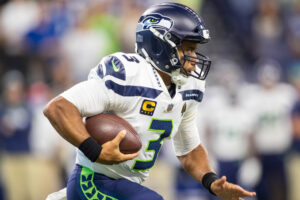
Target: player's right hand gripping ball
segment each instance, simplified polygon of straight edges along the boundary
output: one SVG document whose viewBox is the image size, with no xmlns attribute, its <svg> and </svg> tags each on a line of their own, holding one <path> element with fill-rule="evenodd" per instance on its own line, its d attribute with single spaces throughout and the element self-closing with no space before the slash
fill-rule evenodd
<svg viewBox="0 0 300 200">
<path fill-rule="evenodd" d="M 137 133 L 134 129 L 127 121 L 120 117 L 112 114 L 99 114 L 94 116 L 86 118 L 86 127 L 92 138 L 94 138 L 97 142 L 97 143 L 101 145 L 108 141 L 113 140 L 121 130 L 126 130 L 127 133 L 124 139 L 121 141 L 120 146 L 120 151 L 125 154 L 135 153 L 135 152 L 139 151 L 142 146 L 142 144 L 139 138 Z"/>
</svg>

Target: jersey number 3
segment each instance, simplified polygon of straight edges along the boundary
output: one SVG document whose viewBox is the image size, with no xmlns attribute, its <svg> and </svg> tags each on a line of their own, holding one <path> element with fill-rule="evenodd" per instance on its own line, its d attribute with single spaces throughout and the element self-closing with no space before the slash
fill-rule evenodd
<svg viewBox="0 0 300 200">
<path fill-rule="evenodd" d="M 161 132 L 160 137 L 156 140 L 150 140 L 147 147 L 146 152 L 153 152 L 153 156 L 151 160 L 135 160 L 134 164 L 133 165 L 132 170 L 140 171 L 144 171 L 149 169 L 152 168 L 156 160 L 163 143 L 163 140 L 170 137 L 172 132 L 173 127 L 173 123 L 171 119 L 152 119 L 150 126 L 148 130 L 150 131 Z"/>
</svg>

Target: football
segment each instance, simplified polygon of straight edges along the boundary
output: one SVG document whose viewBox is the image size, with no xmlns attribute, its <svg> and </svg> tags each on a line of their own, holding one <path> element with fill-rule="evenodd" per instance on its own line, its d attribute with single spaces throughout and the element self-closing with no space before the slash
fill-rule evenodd
<svg viewBox="0 0 300 200">
<path fill-rule="evenodd" d="M 139 151 L 142 146 L 142 144 L 139 138 L 137 133 L 131 125 L 125 120 L 118 116 L 111 114 L 99 114 L 94 116 L 86 118 L 86 120 L 85 125 L 92 138 L 94 138 L 97 142 L 97 143 L 101 145 L 106 142 L 109 141 L 113 140 L 121 130 L 126 130 L 127 133 L 125 137 L 121 142 L 119 147 L 121 152 L 125 154 L 135 153 L 135 152 Z"/>
</svg>

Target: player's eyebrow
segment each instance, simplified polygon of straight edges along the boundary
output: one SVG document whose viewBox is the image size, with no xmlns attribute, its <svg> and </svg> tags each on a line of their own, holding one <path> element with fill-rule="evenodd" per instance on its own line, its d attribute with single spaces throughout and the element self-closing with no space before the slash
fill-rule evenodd
<svg viewBox="0 0 300 200">
<path fill-rule="evenodd" d="M 188 45 L 190 46 L 186 46 L 184 49 L 187 51 L 194 51 L 198 48 L 197 47 L 193 45 Z"/>
</svg>

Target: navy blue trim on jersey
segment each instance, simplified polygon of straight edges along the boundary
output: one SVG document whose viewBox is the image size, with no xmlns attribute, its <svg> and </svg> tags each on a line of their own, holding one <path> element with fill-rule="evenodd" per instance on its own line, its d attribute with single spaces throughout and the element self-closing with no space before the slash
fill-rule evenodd
<svg viewBox="0 0 300 200">
<path fill-rule="evenodd" d="M 112 90 L 116 93 L 122 96 L 140 96 L 142 97 L 155 99 L 158 95 L 159 96 L 162 91 L 160 90 L 155 89 L 146 87 L 138 86 L 124 85 L 120 85 L 110 80 L 104 81 L 107 88 Z"/>
<path fill-rule="evenodd" d="M 182 96 L 183 101 L 190 100 L 194 100 L 200 102 L 202 101 L 203 97 L 203 92 L 199 90 L 184 90 L 186 91 L 182 91 L 180 92 Z"/>
<path fill-rule="evenodd" d="M 100 78 L 103 78 L 104 76 L 103 72 L 103 68 L 102 64 L 99 64 L 97 67 L 97 73 Z"/>
<path fill-rule="evenodd" d="M 125 68 L 121 61 L 115 56 L 109 56 L 105 58 L 104 63 L 106 67 L 106 72 L 105 76 L 109 75 L 113 76 L 122 80 L 126 80 L 126 77 Z"/>
</svg>

